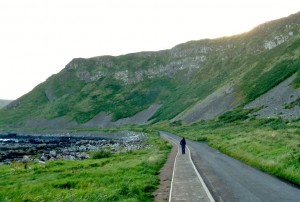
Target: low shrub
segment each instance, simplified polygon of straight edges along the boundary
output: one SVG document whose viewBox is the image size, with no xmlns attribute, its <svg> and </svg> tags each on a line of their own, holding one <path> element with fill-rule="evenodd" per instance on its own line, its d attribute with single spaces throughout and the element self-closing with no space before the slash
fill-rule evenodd
<svg viewBox="0 0 300 202">
<path fill-rule="evenodd" d="M 107 150 L 99 150 L 93 153 L 92 154 L 92 159 L 96 159 L 107 158 L 112 156 L 112 152 L 111 152 Z"/>
</svg>

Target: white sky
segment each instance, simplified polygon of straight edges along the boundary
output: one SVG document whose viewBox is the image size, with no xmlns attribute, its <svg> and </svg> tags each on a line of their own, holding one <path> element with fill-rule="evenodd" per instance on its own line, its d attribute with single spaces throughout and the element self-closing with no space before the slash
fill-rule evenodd
<svg viewBox="0 0 300 202">
<path fill-rule="evenodd" d="M 300 11 L 300 0 L 294 0 L 168 0 L 0 0 L 0 99 L 16 99 L 29 91 L 52 75 L 61 71 L 72 58 L 81 57 L 87 58 L 102 55 L 118 55 L 142 51 L 153 51 L 171 48 L 176 45 L 187 41 L 226 36 L 245 32 L 264 22 L 283 17 Z"/>
</svg>

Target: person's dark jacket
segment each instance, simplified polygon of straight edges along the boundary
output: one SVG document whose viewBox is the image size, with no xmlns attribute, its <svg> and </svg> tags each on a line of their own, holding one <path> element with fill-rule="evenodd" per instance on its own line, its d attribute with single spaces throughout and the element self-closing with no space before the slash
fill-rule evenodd
<svg viewBox="0 0 300 202">
<path fill-rule="evenodd" d="M 184 137 L 180 142 L 181 145 L 184 146 L 186 145 L 186 142 Z"/>
</svg>

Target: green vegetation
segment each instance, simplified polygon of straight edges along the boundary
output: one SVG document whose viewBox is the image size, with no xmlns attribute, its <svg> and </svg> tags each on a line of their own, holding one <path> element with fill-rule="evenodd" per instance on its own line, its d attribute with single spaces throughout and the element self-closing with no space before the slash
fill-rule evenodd
<svg viewBox="0 0 300 202">
<path fill-rule="evenodd" d="M 252 118 L 245 120 L 246 110 L 243 114 L 239 108 L 237 111 L 229 113 L 223 116 L 219 120 L 207 121 L 201 121 L 201 122 L 186 126 L 178 126 L 166 124 L 160 124 L 153 127 L 172 132 L 177 135 L 186 137 L 186 138 L 198 141 L 207 141 L 209 145 L 223 152 L 248 164 L 256 167 L 264 171 L 294 183 L 300 185 L 300 124 L 298 122 L 288 122 L 281 119 L 258 119 Z"/>
<path fill-rule="evenodd" d="M 92 159 L 96 159 L 107 158 L 112 156 L 112 153 L 110 151 L 106 150 L 100 150 L 98 151 L 97 151 L 93 153 L 92 154 Z"/>
<path fill-rule="evenodd" d="M 169 120 L 199 101 L 203 99 L 214 91 L 230 81 L 237 81 L 239 98 L 245 102 L 249 102 L 270 89 L 294 73 L 299 71 L 300 62 L 299 58 L 300 38 L 296 35 L 284 43 L 270 50 L 263 49 L 263 43 L 277 36 L 286 35 L 290 32 L 285 25 L 294 23 L 292 30 L 299 30 L 297 23 L 299 21 L 298 17 L 292 16 L 288 18 L 275 21 L 244 34 L 212 40 L 193 41 L 179 45 L 170 50 L 154 52 L 145 52 L 129 54 L 116 57 L 106 56 L 84 59 L 80 58 L 74 59 L 59 73 L 52 76 L 29 93 L 14 102 L 10 109 L 0 109 L 0 127 L 22 127 L 22 124 L 31 119 L 51 119 L 63 116 L 70 120 L 81 124 L 87 122 L 101 112 L 112 115 L 113 121 L 123 118 L 132 116 L 154 104 L 161 104 L 161 107 L 152 118 L 155 122 Z M 199 65 L 195 65 L 194 70 L 184 68 L 193 64 L 194 59 L 201 56 L 206 59 Z M 294 83 L 295 87 L 299 86 L 299 74 Z M 163 73 L 159 73 L 163 68 L 168 69 Z M 148 74 L 152 76 L 144 76 Z"/>
<path fill-rule="evenodd" d="M 80 124 L 87 122 L 101 112 L 111 115 L 113 121 L 132 116 L 154 104 L 161 104 L 160 108 L 151 118 L 155 122 L 170 120 L 177 115 L 205 98 L 216 90 L 232 81 L 236 82 L 237 99 L 245 104 L 261 95 L 294 73 L 299 72 L 300 62 L 300 37 L 296 34 L 300 28 L 299 23 L 299 13 L 290 17 L 270 22 L 247 33 L 239 35 L 210 40 L 191 41 L 177 46 L 169 50 L 154 52 L 145 52 L 129 54 L 115 57 L 111 56 L 103 56 L 86 59 L 80 58 L 74 59 L 59 73 L 52 76 L 29 93 L 13 103 L 10 108 L 0 110 L 0 128 L 21 127 L 29 120 L 36 119 L 51 119 L 62 117 Z M 264 47 L 265 43 L 277 41 L 280 37 L 288 36 L 288 40 L 269 50 Z M 300 73 L 292 84 L 296 88 L 300 86 Z M 293 37 L 289 34 L 293 32 Z"/>
<path fill-rule="evenodd" d="M 259 69 L 264 72 L 260 75 L 259 74 L 258 76 L 256 71 L 254 71 L 245 75 L 245 80 L 242 84 L 243 92 L 245 93 L 246 99 L 247 101 L 251 101 L 268 91 L 270 89 L 274 87 L 289 77 L 296 72 L 300 72 L 300 60 L 283 60 L 272 67 L 269 71 L 265 71 L 264 66 L 259 68 Z M 254 75 L 249 75 L 252 74 Z"/>
<path fill-rule="evenodd" d="M 157 174 L 164 163 L 170 150 L 171 146 L 160 138 L 156 133 L 149 136 L 149 143 L 153 146 L 149 149 L 144 149 L 125 153 L 113 154 L 108 155 L 104 152 L 97 152 L 91 155 L 97 158 L 78 161 L 58 161 L 46 162 L 45 164 L 29 163 L 26 170 L 23 164 L 19 163 L 14 163 L 10 165 L 0 165 L 0 201 L 82 201 L 101 201 L 105 202 L 110 201 L 153 201 L 152 193 L 157 189 L 159 182 Z"/>
<path fill-rule="evenodd" d="M 300 99 L 296 99 L 295 101 L 288 104 L 286 104 L 285 108 L 287 109 L 291 109 L 295 107 L 296 106 L 300 106 Z"/>
<path fill-rule="evenodd" d="M 207 141 L 212 146 L 227 154 L 265 171 L 300 185 L 300 128 L 299 121 L 289 122 L 279 119 L 257 119 L 248 114 L 259 109 L 245 110 L 243 106 L 269 90 L 295 73 L 296 77 L 292 84 L 294 88 L 300 88 L 300 36 L 298 35 L 300 28 L 300 13 L 290 17 L 267 23 L 241 35 L 210 40 L 191 41 L 164 51 L 134 53 L 115 57 L 105 56 L 86 59 L 78 58 L 73 60 L 59 73 L 49 78 L 30 92 L 12 103 L 10 107 L 0 110 L 0 129 L 13 128 L 21 128 L 33 119 L 53 119 L 60 116 L 83 125 L 101 112 L 111 115 L 113 121 L 132 116 L 154 104 L 160 104 L 161 108 L 150 118 L 156 124 L 151 127 L 167 130 L 196 141 Z M 108 201 L 151 201 L 150 194 L 157 185 L 157 173 L 166 157 L 165 143 L 160 143 L 158 148 L 115 155 L 107 151 L 99 151 L 93 154 L 90 160 L 70 162 L 50 162 L 44 165 L 30 164 L 26 170 L 19 163 L 8 166 L 1 166 L 0 175 L 0 201 L 7 201 L 11 198 L 17 201 L 40 201 L 44 200 L 55 201 L 60 200 L 69 201 L 74 199 Z M 223 114 L 215 120 L 201 122 L 186 126 L 180 121 L 169 123 L 171 119 L 229 83 L 235 83 L 236 102 L 243 103 L 237 108 Z M 284 106 L 289 109 L 299 105 L 299 99 Z M 77 130 L 94 130 L 80 128 Z M 58 193 L 54 197 L 52 193 Z"/>
<path fill-rule="evenodd" d="M 245 120 L 249 118 L 249 113 L 255 111 L 255 109 L 246 109 L 248 110 L 241 108 L 243 107 L 239 107 L 234 110 L 233 110 L 226 112 L 219 117 L 219 120 L 225 123 L 228 123 L 239 120 Z"/>
</svg>

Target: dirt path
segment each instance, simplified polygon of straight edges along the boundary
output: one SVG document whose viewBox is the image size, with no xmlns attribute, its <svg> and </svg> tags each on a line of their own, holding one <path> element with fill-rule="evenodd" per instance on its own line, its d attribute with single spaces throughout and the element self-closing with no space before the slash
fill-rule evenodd
<svg viewBox="0 0 300 202">
<path fill-rule="evenodd" d="M 154 192 L 155 201 L 158 202 L 165 202 L 169 201 L 169 196 L 172 178 L 173 168 L 175 159 L 177 152 L 178 151 L 177 146 L 172 143 L 173 147 L 166 162 L 164 166 L 161 170 L 159 176 L 160 180 L 160 184 L 158 190 L 155 191 L 157 192 Z"/>
</svg>

